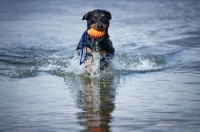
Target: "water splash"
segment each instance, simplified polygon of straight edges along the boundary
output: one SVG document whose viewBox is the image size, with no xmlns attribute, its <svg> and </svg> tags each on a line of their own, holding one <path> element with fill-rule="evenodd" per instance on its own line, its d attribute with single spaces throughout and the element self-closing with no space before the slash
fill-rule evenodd
<svg viewBox="0 0 200 132">
<path fill-rule="evenodd" d="M 91 66 L 87 68 L 85 68 L 84 64 L 80 65 L 79 63 L 80 59 L 80 57 L 77 51 L 76 53 L 75 51 L 74 56 L 74 57 L 70 59 L 69 58 L 66 66 L 64 69 L 63 69 L 65 73 L 72 74 L 81 75 L 85 74 L 90 76 L 92 77 L 96 77 L 100 76 L 100 62 L 99 64 L 100 60 L 100 56 L 99 53 L 93 53 L 93 59 L 91 63 Z"/>
<path fill-rule="evenodd" d="M 70 75 L 79 76 L 88 76 L 92 77 L 107 76 L 113 76 L 123 74 L 129 74 L 134 72 L 138 73 L 145 72 L 158 71 L 176 67 L 179 62 L 176 60 L 174 61 L 174 55 L 181 51 L 179 50 L 169 49 L 162 46 L 161 50 L 157 47 L 141 47 L 133 49 L 125 51 L 127 52 L 121 51 L 117 51 L 110 65 L 107 69 L 100 71 L 99 69 L 100 65 L 99 60 L 100 62 L 100 57 L 98 53 L 94 53 L 92 62 L 90 68 L 85 69 L 84 64 L 80 65 L 79 63 L 80 59 L 80 55 L 77 52 L 73 53 L 73 51 L 68 51 L 67 49 L 63 50 L 44 50 L 40 49 L 41 55 L 39 52 L 35 52 L 35 50 L 38 51 L 38 48 L 35 49 L 31 48 L 31 56 L 27 51 L 27 56 L 25 50 L 20 49 L 26 58 L 17 58 L 19 62 L 12 64 L 16 57 L 14 56 L 10 56 L 11 60 L 6 61 L 5 67 L 10 67 L 9 74 L 10 77 L 19 78 L 23 78 L 36 76 L 40 73 L 48 73 L 53 75 L 62 76 L 72 76 Z M 10 50 L 11 54 L 16 54 L 14 50 Z M 7 56 L 1 56 L 2 59 L 6 59 Z M 172 61 L 168 58 L 173 58 Z M 9 51 L 5 53 L 10 54 Z"/>
</svg>

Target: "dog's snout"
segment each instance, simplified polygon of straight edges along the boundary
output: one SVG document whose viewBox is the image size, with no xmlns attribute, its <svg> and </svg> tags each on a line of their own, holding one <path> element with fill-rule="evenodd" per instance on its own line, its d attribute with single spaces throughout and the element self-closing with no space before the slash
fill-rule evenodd
<svg viewBox="0 0 200 132">
<path fill-rule="evenodd" d="M 98 22 L 97 27 L 98 29 L 102 29 L 103 28 L 103 24 L 99 23 Z"/>
</svg>

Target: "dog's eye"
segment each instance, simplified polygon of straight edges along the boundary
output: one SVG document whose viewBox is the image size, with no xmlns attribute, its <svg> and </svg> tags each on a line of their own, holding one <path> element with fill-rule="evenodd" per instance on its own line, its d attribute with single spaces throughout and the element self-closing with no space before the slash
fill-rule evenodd
<svg viewBox="0 0 200 132">
<path fill-rule="evenodd" d="M 95 16 L 94 15 L 92 19 L 95 20 L 98 18 Z"/>
<path fill-rule="evenodd" d="M 101 18 L 104 22 L 105 21 L 107 20 L 105 16 L 103 15 L 102 14 Z"/>
<path fill-rule="evenodd" d="M 106 17 L 103 17 L 103 21 L 107 21 Z"/>
</svg>

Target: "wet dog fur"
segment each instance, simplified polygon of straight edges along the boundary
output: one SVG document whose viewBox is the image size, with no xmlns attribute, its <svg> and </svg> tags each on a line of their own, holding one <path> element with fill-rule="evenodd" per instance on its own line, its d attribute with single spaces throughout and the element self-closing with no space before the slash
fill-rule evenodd
<svg viewBox="0 0 200 132">
<path fill-rule="evenodd" d="M 110 12 L 109 11 L 97 9 L 98 10 L 94 10 L 87 13 L 83 16 L 82 20 L 87 20 L 87 29 L 88 31 L 91 27 L 92 28 L 99 31 L 105 31 L 105 35 L 103 36 L 109 36 L 108 33 L 108 28 L 110 24 L 110 20 L 112 17 Z M 86 59 L 84 62 L 84 63 L 86 70 L 89 66 L 90 68 L 91 62 L 92 60 L 90 59 Z M 101 50 L 98 52 L 102 55 L 108 53 L 108 50 L 106 49 L 102 50 Z M 93 52 L 93 50 L 91 48 L 87 47 L 87 50 L 88 54 L 92 54 Z M 113 53 L 111 54 L 114 54 L 114 48 L 112 47 L 112 43 L 110 40 L 111 46 L 108 47 L 111 47 Z M 86 49 L 86 47 L 83 48 Z"/>
</svg>

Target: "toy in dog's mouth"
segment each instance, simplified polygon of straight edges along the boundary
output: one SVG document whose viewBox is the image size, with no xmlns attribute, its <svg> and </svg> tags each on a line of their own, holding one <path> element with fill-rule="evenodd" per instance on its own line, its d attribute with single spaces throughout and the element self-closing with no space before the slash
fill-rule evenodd
<svg viewBox="0 0 200 132">
<path fill-rule="evenodd" d="M 96 39 L 99 38 L 103 37 L 105 35 L 105 31 L 103 31 L 95 30 L 94 28 L 90 28 L 87 32 L 89 36 Z"/>
</svg>

